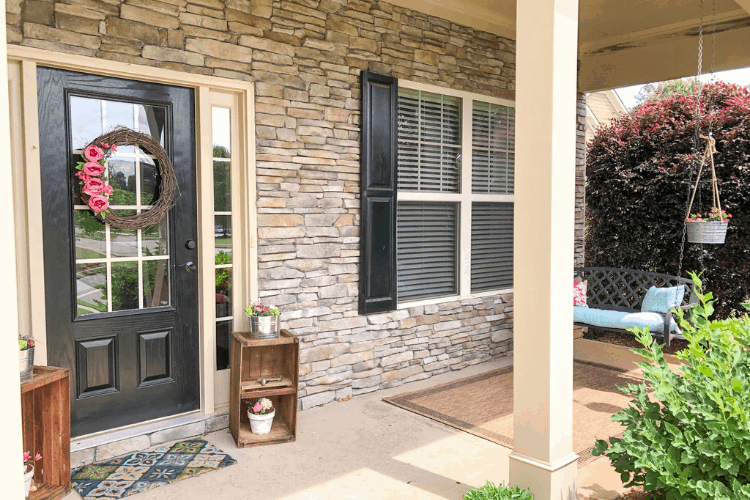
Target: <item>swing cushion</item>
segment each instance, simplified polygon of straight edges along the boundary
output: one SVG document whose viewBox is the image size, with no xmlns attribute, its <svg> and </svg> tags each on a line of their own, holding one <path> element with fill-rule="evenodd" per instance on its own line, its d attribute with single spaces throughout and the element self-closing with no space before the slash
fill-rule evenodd
<svg viewBox="0 0 750 500">
<path fill-rule="evenodd" d="M 666 313 L 670 308 L 677 307 L 682 303 L 684 297 L 685 289 L 684 285 L 680 285 L 675 287 L 664 287 L 660 288 L 653 286 L 649 289 L 643 299 L 641 307 L 641 312 L 651 312 Z"/>
<path fill-rule="evenodd" d="M 651 332 L 663 333 L 665 317 L 664 315 L 656 312 L 629 312 L 610 310 L 597 309 L 586 307 L 574 307 L 574 322 L 579 323 L 585 323 L 595 327 L 620 329 L 624 330 L 632 328 L 642 328 L 648 326 Z M 680 334 L 681 332 L 677 326 L 676 322 L 672 319 L 670 327 L 670 331 Z"/>
</svg>

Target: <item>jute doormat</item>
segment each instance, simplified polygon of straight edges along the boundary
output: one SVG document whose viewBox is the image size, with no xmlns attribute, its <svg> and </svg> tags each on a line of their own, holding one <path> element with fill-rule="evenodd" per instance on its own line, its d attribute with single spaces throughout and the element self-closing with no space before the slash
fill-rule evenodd
<svg viewBox="0 0 750 500">
<path fill-rule="evenodd" d="M 507 447 L 513 447 L 513 370 L 511 366 L 419 391 L 401 394 L 384 400 L 399 407 L 430 418 Z M 621 435 L 622 429 L 620 424 L 611 420 L 612 415 L 628 406 L 630 398 L 616 388 L 631 383 L 638 383 L 642 380 L 637 374 L 602 365 L 576 361 L 574 365 L 573 418 L 573 450 L 579 455 L 578 466 L 581 467 L 596 459 L 589 453 L 596 440 Z"/>
<path fill-rule="evenodd" d="M 228 466 L 237 463 L 232 457 L 203 440 L 189 440 L 150 448 L 144 451 L 133 453 L 98 463 L 82 466 L 72 471 L 72 486 L 85 500 L 116 499 L 122 498 Z"/>
</svg>

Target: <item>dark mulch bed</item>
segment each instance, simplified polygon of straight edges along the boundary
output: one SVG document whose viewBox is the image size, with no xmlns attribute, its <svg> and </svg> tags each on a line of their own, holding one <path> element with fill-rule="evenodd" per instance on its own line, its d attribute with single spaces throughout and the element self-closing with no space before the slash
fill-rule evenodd
<svg viewBox="0 0 750 500">
<path fill-rule="evenodd" d="M 626 332 L 615 332 L 599 330 L 594 328 L 588 328 L 588 332 L 584 333 L 584 338 L 592 340 L 634 348 L 642 348 L 643 346 L 637 341 L 632 333 Z M 685 349 L 688 345 L 687 341 L 679 339 L 673 339 L 669 347 L 662 345 L 663 352 L 667 354 L 673 354 L 681 350 Z"/>
</svg>

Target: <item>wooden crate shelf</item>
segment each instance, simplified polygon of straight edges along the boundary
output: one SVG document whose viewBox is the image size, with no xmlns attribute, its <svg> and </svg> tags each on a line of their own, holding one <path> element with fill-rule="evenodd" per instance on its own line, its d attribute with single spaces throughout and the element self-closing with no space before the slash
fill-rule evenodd
<svg viewBox="0 0 750 500">
<path fill-rule="evenodd" d="M 38 453 L 42 455 L 42 459 L 35 464 L 34 480 L 38 490 L 30 493 L 29 500 L 55 500 L 65 497 L 70 491 L 70 392 L 69 373 L 67 369 L 54 367 L 34 366 L 32 378 L 21 385 L 22 421 L 24 451 L 29 451 L 33 456 Z"/>
<path fill-rule="evenodd" d="M 299 372 L 299 340 L 286 330 L 282 330 L 278 339 L 262 340 L 250 339 L 246 332 L 234 332 L 232 337 L 231 360 L 230 414 L 230 430 L 238 447 L 245 447 L 284 443 L 296 441 L 297 400 Z M 265 397 L 272 401 L 276 412 L 271 432 L 265 436 L 252 434 L 243 399 L 254 400 Z M 281 380 L 270 380 L 264 385 L 259 382 L 263 379 L 277 379 Z"/>
</svg>

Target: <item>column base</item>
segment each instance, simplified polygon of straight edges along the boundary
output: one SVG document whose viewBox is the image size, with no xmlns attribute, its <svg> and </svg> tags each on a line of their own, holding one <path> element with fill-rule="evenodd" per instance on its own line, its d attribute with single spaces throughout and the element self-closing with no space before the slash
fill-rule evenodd
<svg viewBox="0 0 750 500">
<path fill-rule="evenodd" d="M 536 500 L 577 500 L 577 487 L 576 483 L 578 455 L 572 454 L 557 462 L 552 464 L 523 455 L 513 451 L 509 458 L 509 477 L 511 485 L 530 490 Z"/>
</svg>

